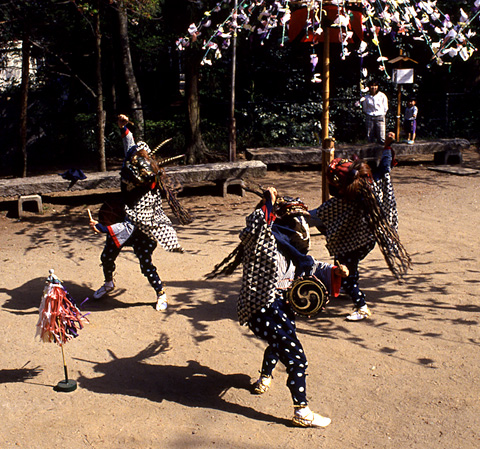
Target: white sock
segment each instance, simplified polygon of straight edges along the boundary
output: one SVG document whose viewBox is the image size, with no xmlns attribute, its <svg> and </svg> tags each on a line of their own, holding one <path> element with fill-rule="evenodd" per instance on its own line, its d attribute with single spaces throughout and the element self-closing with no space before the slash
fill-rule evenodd
<svg viewBox="0 0 480 449">
<path fill-rule="evenodd" d="M 303 406 L 305 407 L 297 407 L 295 411 L 296 414 L 301 417 L 305 417 L 306 416 L 310 413 L 311 413 L 311 409 L 307 406 Z"/>
</svg>

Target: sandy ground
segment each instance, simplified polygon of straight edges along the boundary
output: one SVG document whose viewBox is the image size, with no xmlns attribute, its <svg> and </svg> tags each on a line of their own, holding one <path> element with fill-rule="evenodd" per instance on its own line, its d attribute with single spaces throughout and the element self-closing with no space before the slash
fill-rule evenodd
<svg viewBox="0 0 480 449">
<path fill-rule="evenodd" d="M 235 308 L 241 273 L 209 282 L 203 276 L 236 246 L 244 220 L 258 200 L 251 192 L 243 198 L 232 193 L 223 198 L 210 188 L 189 189 L 181 200 L 197 218 L 193 225 L 176 227 L 186 253 L 182 255 L 156 250 L 154 260 L 167 286 L 170 304 L 167 313 L 154 311 L 155 294 L 141 273 L 131 250 L 124 250 L 118 260 L 115 293 L 99 301 L 88 300 L 83 307 L 91 321 L 75 340 L 64 346 L 69 376 L 79 382 L 76 392 L 58 393 L 52 389 L 64 376 L 61 349 L 53 344 L 44 344 L 34 339 L 41 292 L 49 268 L 53 268 L 78 303 L 88 297 L 103 281 L 99 260 L 104 238 L 92 234 L 87 225 L 86 207 L 98 211 L 106 193 L 72 197 L 44 197 L 45 215 L 30 213 L 19 222 L 7 209 L 16 205 L 7 202 L 0 213 L 2 277 L 0 289 L 0 411 L 0 448 L 253 448 L 466 448 L 480 447 L 480 292 L 479 283 L 480 175 L 459 176 L 428 170 L 429 161 L 401 164 L 393 173 L 400 217 L 400 235 L 415 264 L 404 285 L 394 282 L 377 248 L 368 257 L 362 267 L 363 284 L 374 316 L 368 321 L 353 323 L 345 321 L 352 302 L 343 296 L 332 301 L 326 311 L 313 319 L 298 319 L 298 332 L 309 361 L 308 393 L 311 408 L 333 419 L 327 429 L 301 429 L 290 426 L 292 408 L 283 367 L 278 368 L 271 390 L 261 397 L 250 394 L 250 382 L 257 377 L 265 345 L 237 323 Z M 281 194 L 301 196 L 312 209 L 320 203 L 320 174 L 315 171 L 268 172 L 263 185 L 276 185 Z M 322 236 L 314 232 L 312 253 L 317 259 L 329 260 Z M 480 169 L 479 155 L 473 149 L 464 155 L 464 166 Z"/>
</svg>

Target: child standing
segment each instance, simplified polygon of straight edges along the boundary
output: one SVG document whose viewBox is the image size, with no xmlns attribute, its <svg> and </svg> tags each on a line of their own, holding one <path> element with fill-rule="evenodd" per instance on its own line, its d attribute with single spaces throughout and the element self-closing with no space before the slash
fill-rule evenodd
<svg viewBox="0 0 480 449">
<path fill-rule="evenodd" d="M 417 125 L 416 121 L 418 112 L 418 108 L 416 105 L 416 101 L 413 97 L 407 101 L 407 108 L 405 109 L 404 128 L 405 133 L 407 136 L 407 143 L 412 145 L 415 141 L 416 133 L 416 125 Z"/>
</svg>

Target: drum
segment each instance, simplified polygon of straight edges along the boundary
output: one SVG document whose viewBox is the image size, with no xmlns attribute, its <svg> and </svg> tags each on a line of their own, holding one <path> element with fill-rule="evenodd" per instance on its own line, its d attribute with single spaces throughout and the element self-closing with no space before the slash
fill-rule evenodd
<svg viewBox="0 0 480 449">
<path fill-rule="evenodd" d="M 287 291 L 287 300 L 295 312 L 300 315 L 311 317 L 319 313 L 327 302 L 328 296 L 327 290 L 324 284 L 314 276 L 300 278 L 295 280 Z"/>
</svg>

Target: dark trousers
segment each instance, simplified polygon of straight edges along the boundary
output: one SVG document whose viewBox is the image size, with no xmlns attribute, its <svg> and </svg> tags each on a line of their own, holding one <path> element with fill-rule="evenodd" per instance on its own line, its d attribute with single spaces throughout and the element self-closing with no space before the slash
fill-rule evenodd
<svg viewBox="0 0 480 449">
<path fill-rule="evenodd" d="M 365 258 L 370 253 L 374 246 L 373 244 L 342 255 L 338 255 L 336 259 L 341 264 L 345 265 L 349 271 L 349 276 L 342 279 L 342 287 L 346 293 L 350 296 L 354 304 L 355 308 L 360 308 L 366 304 L 365 295 L 359 288 L 359 274 L 358 270 L 359 262 Z"/>
<path fill-rule="evenodd" d="M 149 282 L 158 295 L 162 290 L 163 286 L 156 269 L 152 262 L 152 255 L 157 245 L 157 243 L 142 232 L 136 229 L 127 241 L 122 247 L 118 248 L 109 234 L 107 236 L 106 243 L 103 251 L 101 255 L 101 260 L 105 277 L 105 281 L 112 281 L 116 265 L 115 261 L 124 246 L 131 246 L 135 254 L 139 261 L 142 274 L 146 276 Z"/>
<path fill-rule="evenodd" d="M 308 363 L 301 344 L 297 337 L 293 312 L 281 295 L 270 306 L 262 308 L 262 310 L 253 315 L 248 322 L 248 326 L 256 336 L 268 343 L 264 356 L 262 367 L 261 374 L 267 376 L 271 376 L 279 360 L 285 365 L 288 374 L 287 385 L 291 393 L 294 405 L 299 405 L 303 406 L 307 405 L 306 392 L 306 370 Z"/>
</svg>

